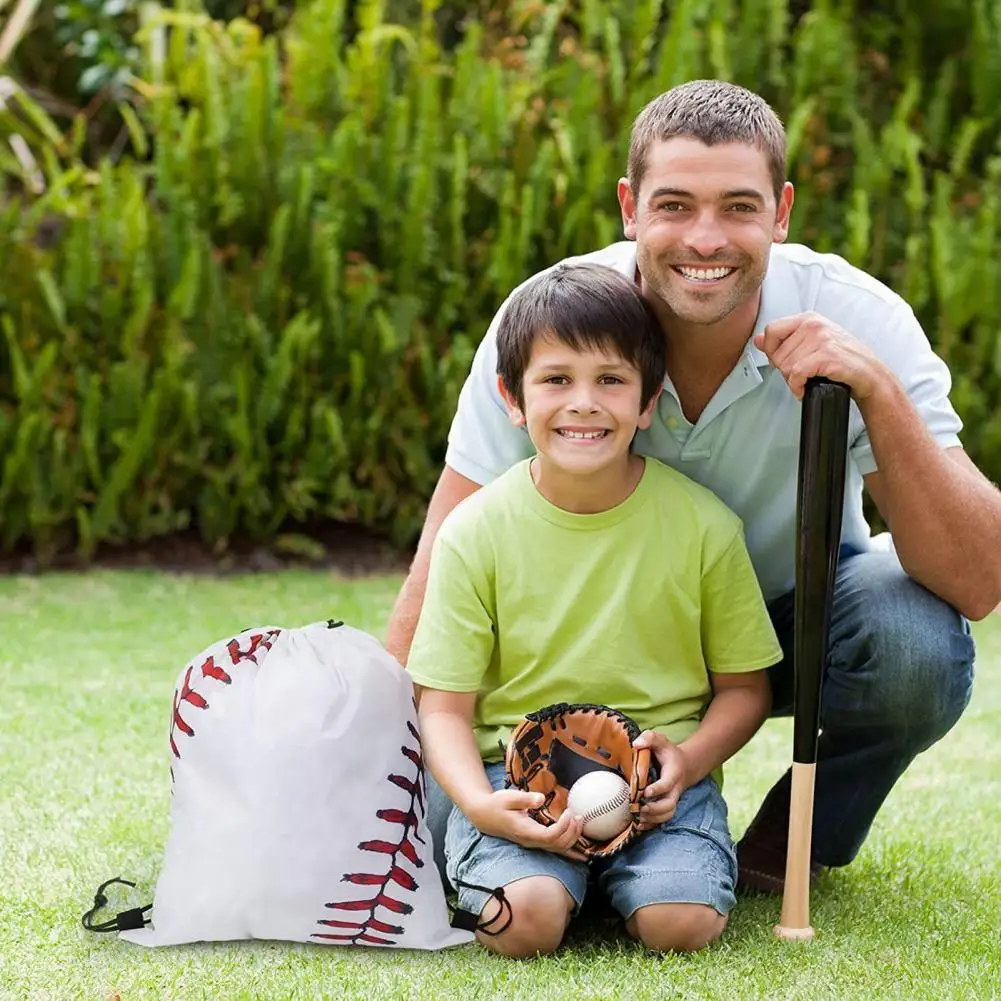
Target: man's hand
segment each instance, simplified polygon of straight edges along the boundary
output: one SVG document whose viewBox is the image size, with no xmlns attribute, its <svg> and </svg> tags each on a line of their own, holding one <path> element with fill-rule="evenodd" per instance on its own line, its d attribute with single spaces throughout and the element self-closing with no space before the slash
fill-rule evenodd
<svg viewBox="0 0 1001 1001">
<path fill-rule="evenodd" d="M 805 312 L 773 321 L 754 340 L 756 346 L 766 354 L 772 365 L 780 371 L 797 399 L 802 399 L 807 380 L 813 377 L 823 377 L 848 385 L 856 402 L 861 405 L 883 382 L 893 378 L 892 373 L 863 343 L 836 324 L 813 312 Z"/>
<path fill-rule="evenodd" d="M 647 786 L 643 794 L 644 805 L 640 811 L 638 828 L 644 831 L 654 828 L 671 819 L 674 815 L 681 795 L 689 785 L 687 759 L 679 746 L 670 742 L 662 733 L 646 730 L 634 741 L 633 746 L 649 748 L 659 767 L 660 774 L 657 781 Z"/>
<path fill-rule="evenodd" d="M 583 821 L 565 810 L 556 823 L 548 827 L 534 820 L 526 811 L 541 806 L 545 798 L 542 793 L 526 792 L 516 789 L 501 789 L 480 797 L 465 805 L 463 811 L 481 833 L 505 839 L 527 848 L 544 850 L 579 861 L 587 861 L 587 855 L 572 847 L 581 835 Z"/>
</svg>

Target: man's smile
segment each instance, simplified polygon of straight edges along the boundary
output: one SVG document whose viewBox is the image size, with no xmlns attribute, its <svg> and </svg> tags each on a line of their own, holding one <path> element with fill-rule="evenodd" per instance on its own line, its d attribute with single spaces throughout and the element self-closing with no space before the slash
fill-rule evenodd
<svg viewBox="0 0 1001 1001">
<path fill-rule="evenodd" d="M 702 268 L 679 265 L 672 265 L 672 269 L 688 281 L 692 283 L 703 285 L 710 285 L 717 284 L 725 280 L 737 271 L 736 267 L 720 266 L 709 268 Z"/>
</svg>

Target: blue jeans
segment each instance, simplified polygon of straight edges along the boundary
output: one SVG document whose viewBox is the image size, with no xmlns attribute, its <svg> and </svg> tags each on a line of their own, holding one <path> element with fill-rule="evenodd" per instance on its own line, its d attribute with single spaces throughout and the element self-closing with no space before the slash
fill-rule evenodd
<svg viewBox="0 0 1001 1001">
<path fill-rule="evenodd" d="M 734 890 L 737 878 L 737 860 L 727 824 L 727 808 L 713 779 L 708 777 L 683 792 L 673 819 L 641 835 L 616 855 L 587 864 L 539 849 L 528 849 L 508 840 L 481 834 L 457 807 L 452 807 L 444 821 L 444 852 L 446 883 L 457 889 L 459 907 L 479 915 L 490 896 L 478 887 L 493 889 L 527 877 L 543 875 L 559 880 L 575 903 L 575 914 L 581 906 L 592 881 L 623 919 L 628 920 L 639 908 L 663 903 L 695 903 L 713 907 L 720 914 L 728 914 L 735 904 Z M 440 812 L 449 801 L 429 775 L 429 825 L 437 850 L 443 822 Z M 503 761 L 486 765 L 487 776 L 495 790 L 503 787 L 506 779 Z"/>
<path fill-rule="evenodd" d="M 975 650 L 968 623 L 958 612 L 906 575 L 894 554 L 878 552 L 858 554 L 841 553 L 832 610 L 828 657 L 822 690 L 813 834 L 813 858 L 818 863 L 834 866 L 846 865 L 855 857 L 888 793 L 916 755 L 943 737 L 957 721 L 971 699 Z M 782 662 L 769 670 L 773 691 L 773 716 L 791 715 L 793 700 L 793 595 L 792 591 L 770 603 L 769 610 L 785 655 Z"/>
</svg>

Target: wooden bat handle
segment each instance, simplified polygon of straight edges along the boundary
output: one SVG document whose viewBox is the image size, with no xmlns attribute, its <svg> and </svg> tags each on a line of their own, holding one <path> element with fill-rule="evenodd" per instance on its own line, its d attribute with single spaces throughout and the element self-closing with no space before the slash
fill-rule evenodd
<svg viewBox="0 0 1001 1001">
<path fill-rule="evenodd" d="M 844 497 L 851 393 L 847 386 L 823 379 L 808 380 L 802 412 L 797 508 L 796 571 L 794 619 L 794 718 L 792 782 L 785 882 L 780 922 L 774 929 L 776 935 L 785 940 L 808 940 L 813 938 L 809 909 L 812 822 L 823 672 L 827 661 L 828 637 L 839 552 Z"/>
<path fill-rule="evenodd" d="M 812 822 L 816 763 L 793 762 L 789 836 L 785 876 L 785 887 L 779 924 L 774 927 L 774 932 L 778 937 L 789 940 L 811 940 L 814 936 L 814 930 L 810 924 L 810 849 L 812 841 Z"/>
</svg>

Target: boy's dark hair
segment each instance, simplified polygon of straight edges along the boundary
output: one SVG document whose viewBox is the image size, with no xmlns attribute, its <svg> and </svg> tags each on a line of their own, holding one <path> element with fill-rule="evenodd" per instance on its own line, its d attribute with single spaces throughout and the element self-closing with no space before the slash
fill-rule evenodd
<svg viewBox="0 0 1001 1001">
<path fill-rule="evenodd" d="M 695 80 L 675 87 L 649 102 L 638 115 L 633 126 L 628 160 L 627 175 L 633 195 L 637 197 L 645 171 L 648 152 L 653 143 L 679 137 L 695 138 L 707 146 L 735 142 L 752 145 L 765 153 L 777 204 L 786 179 L 786 137 L 780 120 L 771 107 L 758 95 L 738 85 L 718 80 Z"/>
<path fill-rule="evenodd" d="M 507 391 L 524 407 L 523 379 L 536 339 L 547 335 L 577 350 L 594 349 L 612 351 L 641 373 L 642 399 L 641 408 L 645 408 L 663 383 L 666 370 L 666 341 L 655 313 L 635 282 L 608 267 L 591 263 L 559 264 L 515 291 L 504 308 L 497 331 L 497 371 Z"/>
</svg>

